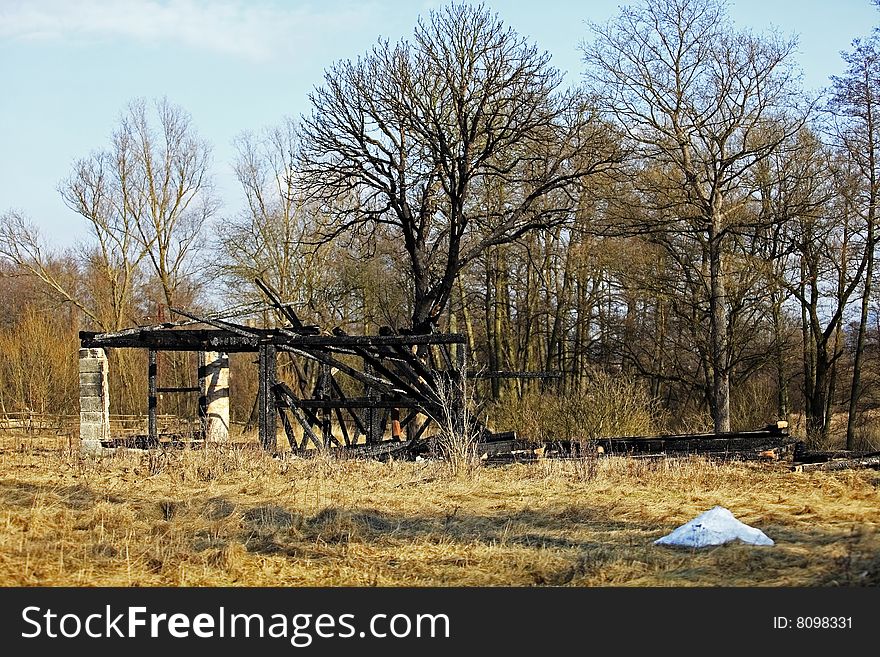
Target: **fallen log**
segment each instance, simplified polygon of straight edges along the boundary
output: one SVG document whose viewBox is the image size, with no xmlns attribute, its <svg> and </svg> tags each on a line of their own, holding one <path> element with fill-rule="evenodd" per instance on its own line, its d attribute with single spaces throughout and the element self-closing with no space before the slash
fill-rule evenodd
<svg viewBox="0 0 880 657">
<path fill-rule="evenodd" d="M 374 444 L 353 445 L 339 448 L 339 452 L 347 457 L 360 458 L 375 458 L 381 460 L 389 458 L 412 458 L 428 450 L 423 441 L 398 441 L 390 440 Z"/>
<path fill-rule="evenodd" d="M 808 451 L 802 447 L 803 443 L 796 443 L 793 459 L 793 463 L 798 464 L 819 463 L 843 459 L 859 459 L 880 456 L 880 452 L 874 451 L 866 452 L 839 450 L 833 451 Z"/>
<path fill-rule="evenodd" d="M 792 466 L 792 471 L 797 472 L 835 471 L 851 469 L 874 468 L 880 468 L 880 456 L 872 456 L 872 457 L 841 459 L 821 462 L 797 464 Z"/>
</svg>

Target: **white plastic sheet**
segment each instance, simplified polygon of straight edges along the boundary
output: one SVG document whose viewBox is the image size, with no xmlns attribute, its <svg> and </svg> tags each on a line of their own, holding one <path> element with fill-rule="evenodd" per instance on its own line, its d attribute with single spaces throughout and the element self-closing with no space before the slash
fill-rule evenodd
<svg viewBox="0 0 880 657">
<path fill-rule="evenodd" d="M 669 534 L 653 542 L 658 545 L 666 545 L 692 547 L 699 547 L 719 545 L 735 540 L 739 540 L 746 544 L 767 546 L 773 545 L 774 541 L 761 531 L 737 520 L 729 510 L 721 506 L 717 506 L 712 509 L 701 514 L 692 520 L 679 527 Z"/>
</svg>

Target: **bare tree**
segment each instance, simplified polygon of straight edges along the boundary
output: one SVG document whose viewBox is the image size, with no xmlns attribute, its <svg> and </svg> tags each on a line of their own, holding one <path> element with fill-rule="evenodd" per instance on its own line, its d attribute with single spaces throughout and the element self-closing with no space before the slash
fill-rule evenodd
<svg viewBox="0 0 880 657">
<path fill-rule="evenodd" d="M 854 40 L 852 52 L 842 54 L 848 67 L 844 77 L 832 76 L 833 93 L 828 106 L 834 117 L 835 134 L 840 145 L 854 164 L 859 174 L 859 208 L 866 226 L 864 281 L 860 306 L 860 315 L 853 364 L 853 376 L 849 402 L 846 442 L 847 449 L 854 449 L 856 415 L 857 405 L 861 391 L 861 375 L 870 300 L 873 282 L 876 242 L 876 211 L 880 190 L 880 59 L 876 36 L 866 41 Z"/>
<path fill-rule="evenodd" d="M 14 262 L 27 268 L 64 301 L 73 303 L 100 327 L 108 330 L 117 329 L 132 318 L 126 317 L 141 264 L 148 263 L 161 288 L 165 303 L 171 305 L 180 286 L 193 282 L 192 255 L 200 246 L 200 231 L 216 209 L 209 180 L 209 147 L 196 137 L 189 116 L 181 109 L 163 100 L 156 103 L 157 125 L 152 125 L 144 100 L 131 103 L 113 134 L 110 148 L 93 154 L 76 162 L 71 176 L 61 183 L 59 190 L 66 204 L 87 221 L 94 244 L 84 246 L 82 256 L 107 287 L 106 295 L 97 295 L 90 300 L 81 290 L 69 289 L 50 269 L 51 256 L 38 232 L 20 212 L 7 211 L 0 226 L 0 252 Z M 109 314 L 98 309 L 102 304 L 110 308 Z"/>
<path fill-rule="evenodd" d="M 181 286 L 194 284 L 196 271 L 193 256 L 202 247 L 201 230 L 217 209 L 210 178 L 210 146 L 197 136 L 190 117 L 182 108 L 162 99 L 154 104 L 155 120 L 151 118 L 143 99 L 132 102 L 123 116 L 119 128 L 114 135 L 111 156 L 117 164 L 120 183 L 113 199 L 123 212 L 132 214 L 131 220 L 160 286 L 166 305 L 173 306 Z"/>
<path fill-rule="evenodd" d="M 457 273 L 492 246 L 511 242 L 529 231 L 569 220 L 580 180 L 606 169 L 621 158 L 613 134 L 577 93 L 561 91 L 561 74 L 549 64 L 549 58 L 483 7 L 452 3 L 419 21 L 412 39 L 392 45 L 382 40 L 359 60 L 337 63 L 325 75 L 325 84 L 311 93 L 312 113 L 303 120 L 303 145 L 300 169 L 305 190 L 331 218 L 323 236 L 329 240 L 344 234 L 369 233 L 382 225 L 401 242 L 413 289 L 412 328 L 424 332 L 436 326 L 451 297 Z"/>
<path fill-rule="evenodd" d="M 129 266 L 135 267 L 113 248 L 85 254 L 93 269 L 94 279 L 89 281 L 96 289 L 89 291 L 78 275 L 72 275 L 68 267 L 58 267 L 59 258 L 45 241 L 36 226 L 20 211 L 10 209 L 0 217 L 0 255 L 14 266 L 15 275 L 26 274 L 35 278 L 56 302 L 72 304 L 97 327 L 107 331 L 120 328 L 131 300 L 130 271 Z M 101 287 L 106 287 L 107 293 L 102 294 Z M 99 254 L 107 256 L 100 262 Z"/>
<path fill-rule="evenodd" d="M 740 211 L 751 197 L 745 185 L 748 170 L 777 149 L 805 123 L 809 110 L 799 99 L 790 59 L 796 43 L 773 35 L 765 37 L 735 31 L 728 21 L 723 4 L 714 0 L 647 0 L 639 7 L 624 7 L 618 17 L 604 25 L 593 25 L 594 41 L 583 44 L 588 82 L 643 158 L 650 161 L 679 193 L 667 199 L 651 213 L 656 228 L 701 235 L 706 247 L 706 295 L 709 306 L 710 359 L 713 392 L 711 408 L 716 432 L 730 430 L 730 304 L 725 258 L 726 244 L 747 214 Z M 688 265 L 701 277 L 702 258 Z"/>
<path fill-rule="evenodd" d="M 220 237 L 223 256 L 222 269 L 236 296 L 260 294 L 254 285 L 254 278 L 260 276 L 276 289 L 284 299 L 294 298 L 297 279 L 307 271 L 301 247 L 309 226 L 308 211 L 300 202 L 293 187 L 293 170 L 297 140 L 295 123 L 289 119 L 259 135 L 245 132 L 235 140 L 237 155 L 234 168 L 247 204 L 241 215 L 229 221 L 226 229 Z"/>
</svg>

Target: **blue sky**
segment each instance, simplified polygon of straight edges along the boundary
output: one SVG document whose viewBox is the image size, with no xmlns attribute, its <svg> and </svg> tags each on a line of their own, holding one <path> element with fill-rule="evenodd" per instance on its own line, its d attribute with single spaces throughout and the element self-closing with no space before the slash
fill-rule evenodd
<svg viewBox="0 0 880 657">
<path fill-rule="evenodd" d="M 419 15 L 443 3 L 396 0 L 302 2 L 297 0 L 0 0 L 0 213 L 13 208 L 25 212 L 54 246 L 68 247 L 86 236 L 85 223 L 64 205 L 56 187 L 69 174 L 74 161 L 106 146 L 123 108 L 135 97 L 166 98 L 188 110 L 200 135 L 213 145 L 213 175 L 227 216 L 235 213 L 242 204 L 232 171 L 233 139 L 244 130 L 256 131 L 308 110 L 307 93 L 321 81 L 324 69 L 339 59 L 352 59 L 365 52 L 381 36 L 395 40 L 410 35 Z M 839 51 L 848 48 L 853 37 L 866 36 L 880 21 L 880 12 L 867 0 L 729 0 L 730 13 L 737 26 L 762 31 L 771 26 L 799 37 L 798 62 L 804 72 L 804 87 L 815 89 L 828 84 L 828 76 L 843 71 Z M 602 22 L 615 15 L 622 0 L 496 0 L 485 3 L 505 22 L 552 54 L 552 63 L 575 81 L 582 72 L 578 42 L 588 36 L 586 21 Z"/>
</svg>

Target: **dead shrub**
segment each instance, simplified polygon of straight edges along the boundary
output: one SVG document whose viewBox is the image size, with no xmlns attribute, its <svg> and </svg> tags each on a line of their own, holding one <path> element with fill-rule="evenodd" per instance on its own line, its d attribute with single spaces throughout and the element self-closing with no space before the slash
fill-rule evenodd
<svg viewBox="0 0 880 657">
<path fill-rule="evenodd" d="M 658 416 L 655 402 L 644 385 L 635 379 L 623 374 L 613 375 L 595 368 L 577 389 L 559 394 L 545 393 L 526 395 L 514 401 L 496 405 L 492 412 L 495 426 L 513 428 L 521 438 L 539 441 L 554 440 L 570 440 L 587 442 L 601 437 L 643 435 L 657 432 Z"/>
</svg>

